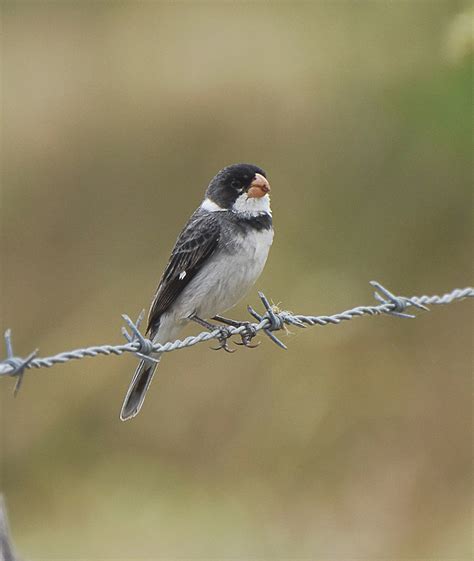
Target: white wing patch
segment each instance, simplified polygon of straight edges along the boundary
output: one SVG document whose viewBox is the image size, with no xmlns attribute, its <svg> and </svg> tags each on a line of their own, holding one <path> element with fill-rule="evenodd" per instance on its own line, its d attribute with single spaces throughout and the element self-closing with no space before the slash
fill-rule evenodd
<svg viewBox="0 0 474 561">
<path fill-rule="evenodd" d="M 186 271 L 182 271 L 179 276 L 179 280 L 183 280 L 184 279 L 186 275 Z"/>
</svg>

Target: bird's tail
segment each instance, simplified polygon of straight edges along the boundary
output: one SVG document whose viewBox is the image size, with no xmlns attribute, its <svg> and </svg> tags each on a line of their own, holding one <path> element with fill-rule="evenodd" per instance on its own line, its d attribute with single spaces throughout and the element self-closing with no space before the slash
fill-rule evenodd
<svg viewBox="0 0 474 561">
<path fill-rule="evenodd" d="M 120 419 L 123 421 L 130 419 L 137 415 L 143 404 L 145 396 L 151 382 L 158 363 L 149 361 L 141 360 L 135 372 L 124 400 L 120 414 Z M 159 360 L 159 355 L 154 355 L 155 359 Z"/>
</svg>

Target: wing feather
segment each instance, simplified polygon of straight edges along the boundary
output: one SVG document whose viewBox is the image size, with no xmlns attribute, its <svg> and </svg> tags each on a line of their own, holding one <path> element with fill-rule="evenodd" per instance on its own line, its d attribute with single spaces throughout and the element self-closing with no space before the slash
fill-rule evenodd
<svg viewBox="0 0 474 561">
<path fill-rule="evenodd" d="M 205 212 L 198 210 L 193 215 L 184 228 L 177 240 L 166 268 L 161 279 L 149 312 L 147 333 L 152 332 L 157 328 L 161 315 L 168 310 L 171 305 L 193 278 L 216 249 L 219 239 L 220 231 L 219 222 L 214 213 Z"/>
</svg>

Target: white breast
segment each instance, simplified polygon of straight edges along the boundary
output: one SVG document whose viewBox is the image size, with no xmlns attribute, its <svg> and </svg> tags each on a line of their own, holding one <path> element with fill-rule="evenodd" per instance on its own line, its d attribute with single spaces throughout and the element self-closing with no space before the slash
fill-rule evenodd
<svg viewBox="0 0 474 561">
<path fill-rule="evenodd" d="M 202 318 L 210 318 L 217 314 L 221 314 L 236 304 L 249 290 L 260 275 L 264 267 L 273 238 L 273 230 L 265 230 L 257 231 L 251 230 L 244 236 L 237 236 L 225 247 L 218 249 L 209 261 L 184 290 L 173 310 L 173 315 L 176 320 L 187 318 L 194 313 Z"/>
</svg>

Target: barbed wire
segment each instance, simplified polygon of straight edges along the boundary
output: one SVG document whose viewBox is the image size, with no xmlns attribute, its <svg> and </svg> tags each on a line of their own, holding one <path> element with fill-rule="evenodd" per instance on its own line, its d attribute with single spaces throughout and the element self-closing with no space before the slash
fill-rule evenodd
<svg viewBox="0 0 474 561">
<path fill-rule="evenodd" d="M 144 337 L 140 331 L 140 324 L 144 316 L 144 310 L 134 323 L 127 315 L 121 315 L 130 331 L 122 326 L 122 332 L 128 343 L 113 345 L 101 345 L 67 351 L 48 357 L 39 358 L 37 349 L 24 358 L 14 355 L 10 328 L 5 332 L 6 358 L 0 362 L 0 376 L 4 375 L 18 377 L 13 393 L 16 395 L 22 383 L 25 371 L 29 369 L 47 368 L 73 360 L 102 355 L 108 356 L 132 353 L 141 359 L 155 361 L 151 354 L 169 352 L 190 347 L 200 343 L 216 339 L 222 342 L 238 334 L 246 344 L 262 330 L 279 347 L 286 349 L 286 345 L 275 336 L 274 331 L 285 330 L 287 325 L 303 328 L 308 326 L 336 324 L 359 317 L 385 314 L 403 318 L 415 318 L 413 314 L 406 313 L 407 309 L 412 307 L 429 312 L 428 305 L 448 304 L 462 299 L 474 297 L 474 288 L 455 289 L 443 295 L 403 297 L 397 296 L 376 281 L 371 281 L 371 285 L 375 288 L 374 295 L 379 304 L 356 307 L 333 315 L 308 316 L 280 310 L 269 302 L 263 293 L 259 292 L 259 296 L 265 309 L 264 313 L 260 314 L 249 306 L 248 311 L 257 322 L 234 322 L 237 324 L 224 327 L 216 326 L 215 330 L 202 332 L 197 335 L 159 345 Z"/>
</svg>

